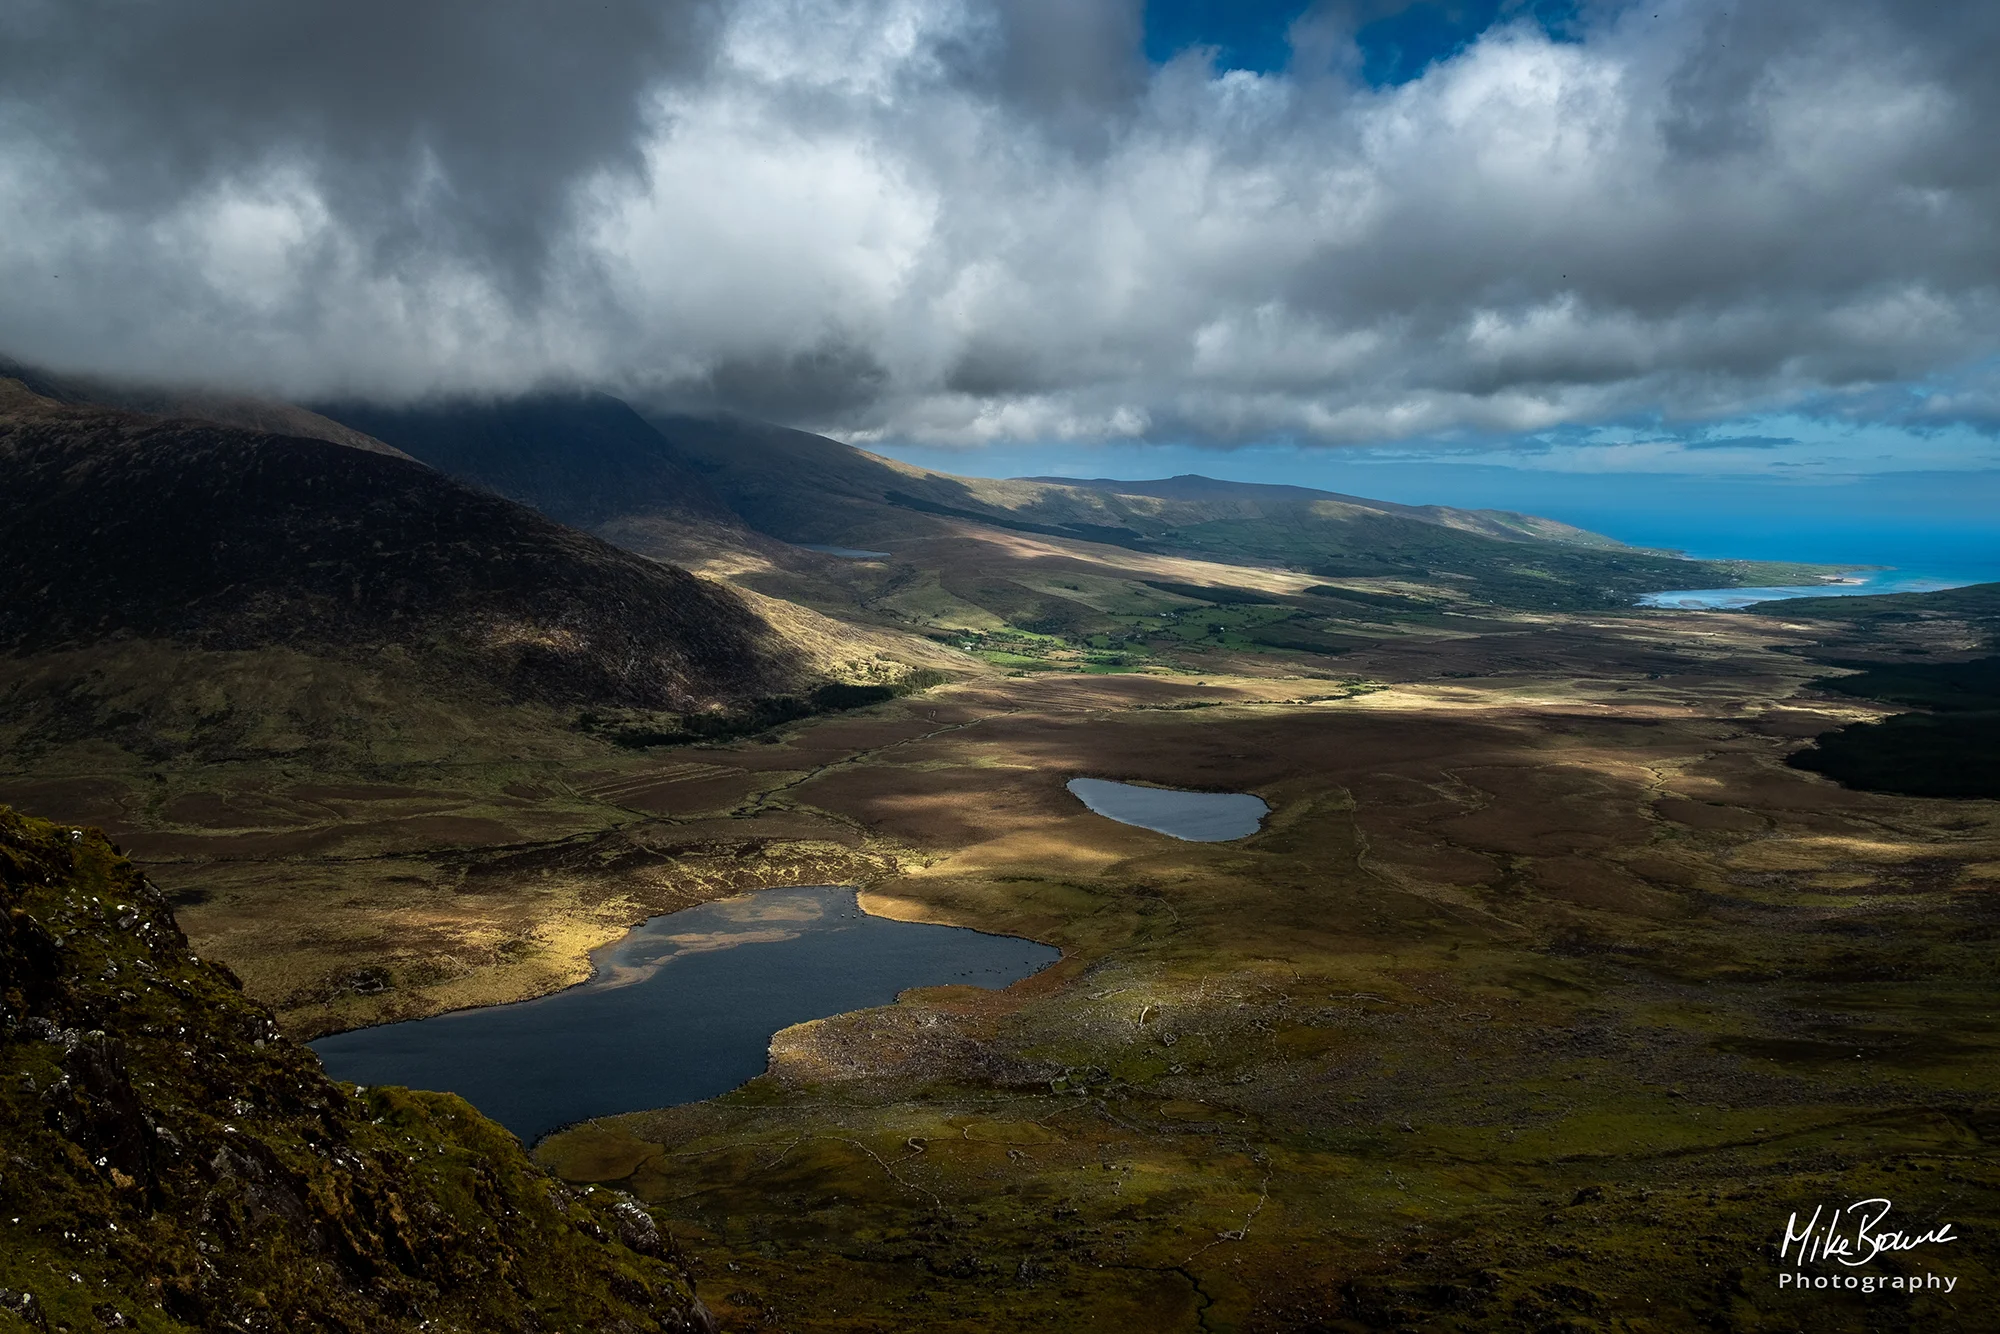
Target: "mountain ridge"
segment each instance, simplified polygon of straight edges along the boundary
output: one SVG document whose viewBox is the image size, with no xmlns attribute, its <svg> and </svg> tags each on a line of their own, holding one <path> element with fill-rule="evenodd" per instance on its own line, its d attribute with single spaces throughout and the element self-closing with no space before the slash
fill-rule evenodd
<svg viewBox="0 0 2000 1334">
<path fill-rule="evenodd" d="M 380 440 L 297 404 L 239 393 L 53 372 L 0 355 L 0 380 L 12 380 L 37 397 L 68 407 L 109 409 L 164 419 L 193 419 L 285 436 L 315 439 L 406 459 L 412 456 Z"/>
<path fill-rule="evenodd" d="M 1601 549 L 1633 549 L 1621 541 L 1556 520 L 1519 511 L 1405 504 L 1290 484 L 1241 482 L 1191 473 L 1150 480 L 1029 476 L 1010 480 L 1103 491 L 1113 494 L 1187 500 L 1220 497 L 1294 497 L 1305 503 L 1324 501 L 1398 515 L 1503 539 L 1539 539 Z"/>
<path fill-rule="evenodd" d="M 0 498 L 0 547 L 11 555 L 0 581 L 0 645 L 19 655 L 127 636 L 164 638 L 218 649 L 283 644 L 340 652 L 394 644 L 521 698 L 689 709 L 781 691 L 802 682 L 807 666 L 733 590 L 569 529 L 510 501 L 465 487 L 424 464 L 317 440 L 50 403 L 16 394 L 0 407 L 0 456 L 12 483 Z"/>
<path fill-rule="evenodd" d="M 1457 580 L 1453 595 L 1491 604 L 1528 609 L 1625 607 L 1645 592 L 1702 582 L 1724 587 L 1796 571 L 1742 561 L 1696 561 L 1626 546 L 1540 517 L 1394 504 L 1255 483 L 1204 483 L 1227 494 L 1219 500 L 1131 494 L 1067 482 L 983 479 L 936 472 L 803 432 L 736 419 L 700 418 L 649 411 L 639 408 L 747 525 L 781 540 L 893 549 L 899 541 L 945 537 L 959 521 L 1231 565 L 1296 570 L 1327 578 Z"/>
</svg>

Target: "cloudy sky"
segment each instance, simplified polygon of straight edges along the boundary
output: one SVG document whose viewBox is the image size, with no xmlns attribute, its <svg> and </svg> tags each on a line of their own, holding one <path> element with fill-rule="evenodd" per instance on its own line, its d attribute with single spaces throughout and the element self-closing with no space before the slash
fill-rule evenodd
<svg viewBox="0 0 2000 1334">
<path fill-rule="evenodd" d="M 1485 449 L 1520 466 L 1559 470 L 1873 470 L 2000 467 L 2000 6 L 1985 0 L 1424 0 L 1237 0 L 602 0 L 583 6 L 524 0 L 5 0 L 0 23 L 0 352 L 62 368 L 199 380 L 302 397 L 487 392 L 576 380 L 685 403 L 721 405 L 871 443 L 936 451 L 1125 444 Z"/>
</svg>

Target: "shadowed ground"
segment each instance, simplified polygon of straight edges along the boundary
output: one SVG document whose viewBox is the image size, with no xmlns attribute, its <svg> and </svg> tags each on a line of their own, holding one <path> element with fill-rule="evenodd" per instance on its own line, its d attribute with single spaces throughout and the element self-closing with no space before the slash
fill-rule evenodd
<svg viewBox="0 0 2000 1334">
<path fill-rule="evenodd" d="M 524 729 L 515 750 L 330 782 L 267 762 L 149 775 L 116 769 L 6 779 L 0 797 L 105 823 L 181 895 L 187 929 L 303 1033 L 539 992 L 581 976 L 584 953 L 640 917 L 755 884 L 857 882 L 874 912 L 1031 936 L 1063 947 L 1064 964 L 998 995 L 945 987 L 778 1035 L 768 1075 L 717 1101 L 594 1123 L 544 1143 L 540 1158 L 572 1180 L 619 1183 L 654 1204 L 690 1249 L 705 1298 L 732 1327 L 825 1330 L 1520 1328 L 1978 1329 L 1992 1288 L 1996 1192 L 1993 1004 L 2000 805 L 1852 792 L 1783 763 L 1809 737 L 1887 708 L 1810 690 L 1812 628 L 1761 617 L 1656 615 L 1434 620 L 1380 631 L 1314 680 L 1311 660 L 1227 650 L 1160 675 L 998 674 L 728 745 L 620 753 L 569 733 Z M 1963 1240 L 1876 1266 L 1956 1275 L 1956 1293 L 1781 1294 L 1774 1249 L 1789 1213 L 1876 1195 L 1892 1199 L 1905 1227 L 1956 1222 Z M 1273 808 L 1260 834 L 1196 846 L 1094 816 L 1062 789 L 1076 775 L 1255 793 Z"/>
</svg>

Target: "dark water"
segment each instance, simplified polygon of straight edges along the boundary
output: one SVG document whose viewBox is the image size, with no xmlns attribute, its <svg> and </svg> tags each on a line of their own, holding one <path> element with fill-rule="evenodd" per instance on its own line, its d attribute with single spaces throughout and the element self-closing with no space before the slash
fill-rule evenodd
<svg viewBox="0 0 2000 1334">
<path fill-rule="evenodd" d="M 797 545 L 815 552 L 850 559 L 867 560 L 888 558 L 892 553 L 825 544 L 802 543 Z"/>
<path fill-rule="evenodd" d="M 1080 778 L 1069 781 L 1066 788 L 1092 811 L 1107 818 L 1159 832 L 1188 841 L 1231 841 L 1257 832 L 1269 808 L 1260 798 L 1250 794 L 1197 792 L 1148 787 L 1097 779 Z"/>
<path fill-rule="evenodd" d="M 548 997 L 336 1034 L 311 1043 L 333 1077 L 365 1085 L 392 1084 L 457 1093 L 530 1144 L 552 1129 L 588 1118 L 694 1101 L 725 1092 L 764 1072 L 771 1035 L 791 1024 L 891 1002 L 904 989 L 953 983 L 1000 988 L 1057 961 L 1060 951 L 1037 942 L 954 927 L 893 921 L 861 912 L 852 887 L 814 887 L 762 890 L 651 919 L 592 955 L 596 971 L 589 981 Z"/>
</svg>

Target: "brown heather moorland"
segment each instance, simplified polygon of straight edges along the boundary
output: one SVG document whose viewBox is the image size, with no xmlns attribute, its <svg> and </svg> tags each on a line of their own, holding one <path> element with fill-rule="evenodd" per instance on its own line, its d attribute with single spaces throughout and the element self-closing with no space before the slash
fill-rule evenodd
<svg viewBox="0 0 2000 1334">
<path fill-rule="evenodd" d="M 800 1329 L 1801 1328 L 1979 1328 L 1957 1296 L 1781 1294 L 1772 1245 L 1792 1209 L 1882 1195 L 1922 1226 L 1957 1220 L 1965 1243 L 1894 1264 L 1956 1273 L 1965 1292 L 1990 1284 L 1995 1253 L 1973 1224 L 1995 1207 L 1993 968 L 2000 806 L 1848 791 L 1782 763 L 1809 736 L 1880 709 L 1808 689 L 1814 626 L 1764 618 L 1659 614 L 1511 617 L 1397 632 L 1340 659 L 1342 681 L 1303 676 L 1297 659 L 1216 651 L 1205 673 L 980 672 L 925 694 L 724 744 L 625 752 L 524 725 L 516 754 L 331 781 L 273 763 L 5 780 L 0 796 L 104 824 L 151 867 L 201 948 L 228 959 L 297 1034 L 541 992 L 583 975 L 586 952 L 640 917 L 755 885 L 859 882 L 872 911 L 1028 935 L 1063 947 L 1063 963 L 1000 994 L 945 988 L 779 1034 L 766 1077 L 711 1103 L 595 1122 L 544 1142 L 540 1160 L 571 1180 L 623 1186 L 652 1204 L 687 1248 L 705 1296 L 730 1327 Z M 1259 793 L 1274 808 L 1262 832 L 1237 844 L 1192 845 L 1091 816 L 1061 788 L 1077 775 Z"/>
</svg>

